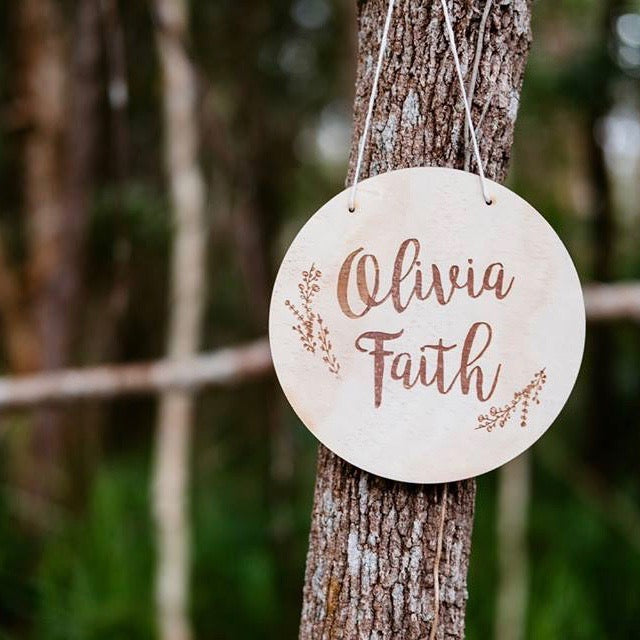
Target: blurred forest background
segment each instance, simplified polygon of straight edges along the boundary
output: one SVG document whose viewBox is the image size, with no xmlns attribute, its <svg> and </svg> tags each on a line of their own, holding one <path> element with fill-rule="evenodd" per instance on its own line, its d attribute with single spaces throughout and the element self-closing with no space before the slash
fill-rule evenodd
<svg viewBox="0 0 640 640">
<path fill-rule="evenodd" d="M 293 235 L 319 206 L 343 187 L 349 146 L 356 43 L 355 0 L 190 0 L 188 27 L 171 0 L 10 0 L 0 15 L 0 363 L 3 375 L 74 366 L 145 361 L 238 344 L 264 336 L 270 288 L 277 264 Z M 52 640 L 144 639 L 158 637 L 156 598 L 158 499 L 163 413 L 191 411 L 189 396 L 167 394 L 160 405 L 154 395 L 84 400 L 68 404 L 7 411 L 0 416 L 0 638 Z M 525 546 L 515 551 L 526 607 L 525 638 L 542 639 L 640 638 L 640 327 L 625 320 L 589 325 L 585 359 L 574 395 L 554 428 L 516 465 L 524 491 L 515 498 L 527 511 Z M 525 78 L 509 184 L 546 216 L 568 247 L 584 282 L 640 279 L 640 3 L 617 0 L 534 2 L 533 47 Z M 195 396 L 194 430 L 183 433 L 188 453 L 189 618 L 196 638 L 296 638 L 315 468 L 316 441 L 297 422 L 270 374 L 229 388 L 204 389 Z M 493 638 L 501 586 L 499 472 L 480 477 L 469 584 L 468 638 Z M 202 239 L 186 253 L 196 260 L 206 248 L 205 280 L 181 286 L 170 256 L 180 224 Z M 181 319 L 184 290 L 202 294 L 202 318 Z M 183 163 L 197 202 L 185 202 L 176 173 Z M 174 212 L 180 205 L 203 213 L 180 220 Z M 186 104 L 168 104 L 166 92 L 172 85 Z M 195 334 L 180 343 L 181 321 Z M 185 67 L 193 82 L 179 87 Z"/>
</svg>

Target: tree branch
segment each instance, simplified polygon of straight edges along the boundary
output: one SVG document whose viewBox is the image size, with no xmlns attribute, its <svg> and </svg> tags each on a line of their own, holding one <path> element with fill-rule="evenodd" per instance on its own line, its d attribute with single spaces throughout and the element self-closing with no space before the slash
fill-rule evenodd
<svg viewBox="0 0 640 640">
<path fill-rule="evenodd" d="M 271 373 L 272 365 L 267 339 L 263 338 L 249 344 L 220 350 L 179 360 L 160 360 L 155 362 L 68 369 L 33 375 L 0 377 L 0 408 L 31 406 L 46 402 L 63 402 L 94 397 L 105 398 L 121 395 L 154 393 L 171 388 L 197 389 L 207 386 L 225 386 L 244 382 Z M 640 323 L 640 282 L 610 284 L 586 284 L 583 290 L 588 322 L 629 320 Z"/>
<path fill-rule="evenodd" d="M 631 281 L 611 284 L 605 284 L 595 283 L 585 286 L 583 290 L 586 310 L 588 320 L 592 322 L 623 320 L 640 321 L 640 282 Z"/>
<path fill-rule="evenodd" d="M 29 406 L 50 402 L 64 402 L 89 398 L 107 398 L 121 395 L 155 393 L 170 389 L 183 389 L 196 390 L 205 386 L 225 386 L 247 381 L 271 372 L 272 366 L 269 348 L 265 338 L 249 344 L 233 348 L 222 349 L 211 353 L 180 359 L 167 359 L 154 362 L 69 369 L 24 376 L 13 376 L 0 378 L 0 409 Z"/>
</svg>

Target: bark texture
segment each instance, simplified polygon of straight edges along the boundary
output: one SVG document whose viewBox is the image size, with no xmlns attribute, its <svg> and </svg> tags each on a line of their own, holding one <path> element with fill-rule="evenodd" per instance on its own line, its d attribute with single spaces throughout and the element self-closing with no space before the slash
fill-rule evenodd
<svg viewBox="0 0 640 640">
<path fill-rule="evenodd" d="M 381 479 L 351 466 L 320 446 L 300 632 L 300 639 L 463 639 L 467 590 L 466 586 L 475 493 L 474 480 L 449 484 L 446 494 L 442 486 L 402 484 Z M 430 165 L 463 168 L 465 161 L 464 109 L 446 36 L 441 6 L 437 0 L 401 0 L 395 8 L 363 165 L 362 178 L 405 167 Z M 529 0 L 494 3 L 488 8 L 483 0 L 450 3 L 459 56 L 467 85 L 475 74 L 472 109 L 487 177 L 501 182 L 506 175 L 525 64 L 531 42 Z M 354 110 L 354 130 L 348 183 L 352 180 L 358 141 L 362 132 L 387 4 L 386 0 L 370 0 L 359 5 L 358 64 Z M 446 506 L 439 571 L 439 615 L 434 629 L 434 567 L 444 494 Z"/>
</svg>

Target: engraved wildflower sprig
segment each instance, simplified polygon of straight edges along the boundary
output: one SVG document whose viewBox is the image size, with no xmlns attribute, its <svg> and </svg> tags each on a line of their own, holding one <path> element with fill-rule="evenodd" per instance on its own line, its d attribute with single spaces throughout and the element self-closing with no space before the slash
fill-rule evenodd
<svg viewBox="0 0 640 640">
<path fill-rule="evenodd" d="M 317 318 L 319 328 L 317 336 L 319 340 L 321 350 L 324 354 L 322 359 L 327 365 L 331 373 L 338 375 L 340 370 L 340 365 L 335 355 L 332 350 L 332 344 L 329 338 L 329 330 L 324 323 L 320 315 L 318 313 Z"/>
<path fill-rule="evenodd" d="M 313 263 L 310 269 L 302 272 L 302 279 L 298 286 L 300 302 L 299 307 L 287 298 L 284 303 L 298 322 L 291 327 L 298 335 L 303 347 L 308 352 L 315 355 L 318 345 L 322 354 L 322 359 L 331 373 L 338 376 L 340 369 L 340 365 L 333 351 L 333 347 L 329 336 L 329 330 L 321 316 L 314 311 L 313 306 L 314 297 L 320 290 L 320 280 L 323 274 Z"/>
<path fill-rule="evenodd" d="M 482 414 L 478 416 L 478 425 L 475 429 L 485 429 L 490 432 L 497 426 L 502 428 L 511 417 L 518 412 L 518 407 L 520 412 L 520 427 L 526 427 L 531 406 L 540 404 L 540 393 L 547 380 L 546 367 L 536 373 L 528 385 L 520 391 L 515 392 L 511 401 L 507 404 L 501 407 L 492 406 L 489 410 L 489 414 Z"/>
</svg>

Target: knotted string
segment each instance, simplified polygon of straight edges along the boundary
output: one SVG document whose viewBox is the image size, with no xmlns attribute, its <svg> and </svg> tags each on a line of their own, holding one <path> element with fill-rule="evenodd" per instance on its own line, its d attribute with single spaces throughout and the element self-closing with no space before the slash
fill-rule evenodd
<svg viewBox="0 0 640 640">
<path fill-rule="evenodd" d="M 377 94 L 380 74 L 387 47 L 388 34 L 396 0 L 389 0 L 386 17 L 382 33 L 378 58 L 362 135 L 359 142 L 355 173 L 349 196 L 348 208 L 350 212 L 354 212 L 356 207 L 356 197 L 366 141 L 367 141 L 371 123 L 372 114 Z M 472 140 L 473 149 L 478 169 L 482 195 L 487 205 L 491 205 L 492 201 L 486 187 L 486 181 L 475 129 L 473 123 L 467 93 L 465 87 L 450 16 L 446 0 L 441 0 L 449 42 L 459 83 L 466 116 Z"/>
</svg>

